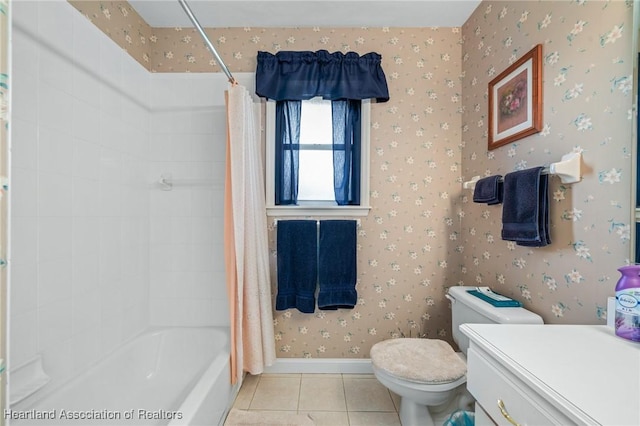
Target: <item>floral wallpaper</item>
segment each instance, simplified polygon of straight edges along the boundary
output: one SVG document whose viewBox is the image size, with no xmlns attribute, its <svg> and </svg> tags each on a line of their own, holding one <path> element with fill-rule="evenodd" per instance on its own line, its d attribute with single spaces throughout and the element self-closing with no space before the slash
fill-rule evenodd
<svg viewBox="0 0 640 426">
<path fill-rule="evenodd" d="M 631 6 L 628 2 L 570 1 L 562 2 L 482 2 L 463 28 L 207 28 L 207 33 L 232 72 L 254 72 L 257 51 L 312 50 L 380 52 L 391 95 L 390 102 L 372 105 L 371 211 L 358 228 L 358 305 L 353 309 L 302 314 L 295 310 L 273 312 L 278 357 L 367 357 L 372 344 L 391 337 L 424 335 L 450 340 L 449 304 L 445 297 L 446 288 L 453 285 L 486 285 L 520 300 L 550 323 L 604 323 L 606 297 L 613 294 L 618 268 L 628 260 L 630 250 L 631 106 Z M 501 206 L 475 205 L 461 183 L 475 175 L 492 175 L 558 161 L 562 155 L 577 149 L 584 154 L 584 181 L 570 186 L 551 178 L 551 245 L 544 248 L 525 248 L 500 240 Z M 70 2 L 152 72 L 220 72 L 195 30 L 184 28 L 150 28 L 123 2 Z M 487 152 L 487 82 L 539 42 L 544 46 L 544 127 L 543 132 Z M 270 229 L 271 272 L 275 296 L 275 229 Z M 125 33 L 139 35 L 129 42 Z"/>
<path fill-rule="evenodd" d="M 551 177 L 549 191 L 552 244 L 544 248 L 525 248 L 500 239 L 501 207 L 472 203 L 471 194 L 463 194 L 464 217 L 461 233 L 464 249 L 461 281 L 469 285 L 488 285 L 501 292 L 525 302 L 525 306 L 541 315 L 547 323 L 602 323 L 606 317 L 606 298 L 613 295 L 619 274 L 616 269 L 629 261 L 631 229 L 632 129 L 632 82 L 634 57 L 632 45 L 632 1 L 590 1 L 578 0 L 559 2 L 482 2 L 462 28 L 463 46 L 462 60 L 465 77 L 462 89 L 464 108 L 462 134 L 463 153 L 462 166 L 464 178 L 506 173 L 558 161 L 564 154 L 574 151 L 583 153 L 583 181 L 570 185 L 563 185 L 557 176 Z M 487 152 L 487 83 L 538 43 L 543 45 L 543 127 L 542 132 Z"/>
<path fill-rule="evenodd" d="M 150 69 L 149 45 L 151 44 L 152 29 L 127 1 L 82 1 L 68 0 L 71 4 L 83 14 L 146 69 Z"/>
</svg>

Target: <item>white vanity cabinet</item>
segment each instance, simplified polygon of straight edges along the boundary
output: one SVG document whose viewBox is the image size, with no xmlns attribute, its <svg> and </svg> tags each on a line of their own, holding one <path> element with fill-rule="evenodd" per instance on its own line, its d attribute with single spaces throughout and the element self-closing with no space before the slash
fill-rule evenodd
<svg viewBox="0 0 640 426">
<path fill-rule="evenodd" d="M 459 328 L 471 340 L 467 355 L 467 387 L 476 400 L 476 425 L 573 425 L 640 425 L 640 344 L 616 337 L 613 329 L 605 326 L 565 325 L 467 324 Z"/>
</svg>

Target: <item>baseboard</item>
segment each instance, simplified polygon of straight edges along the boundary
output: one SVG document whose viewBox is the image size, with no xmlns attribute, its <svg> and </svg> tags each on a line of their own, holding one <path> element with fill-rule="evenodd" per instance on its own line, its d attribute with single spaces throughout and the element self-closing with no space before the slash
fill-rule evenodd
<svg viewBox="0 0 640 426">
<path fill-rule="evenodd" d="M 326 374 L 373 374 L 370 359 L 351 359 L 329 358 L 324 359 L 304 358 L 278 358 L 272 366 L 266 367 L 264 372 L 268 374 L 289 374 L 296 373 L 317 374 L 321 373 Z"/>
</svg>

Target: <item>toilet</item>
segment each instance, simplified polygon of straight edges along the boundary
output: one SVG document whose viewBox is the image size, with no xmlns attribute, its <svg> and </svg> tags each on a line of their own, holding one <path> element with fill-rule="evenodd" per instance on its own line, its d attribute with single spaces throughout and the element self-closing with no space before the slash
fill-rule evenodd
<svg viewBox="0 0 640 426">
<path fill-rule="evenodd" d="M 462 352 L 455 352 L 447 342 L 437 339 L 403 338 L 391 339 L 376 343 L 371 349 L 370 354 L 374 375 L 380 383 L 401 397 L 400 408 L 400 421 L 403 426 L 421 425 L 426 426 L 435 425 L 431 414 L 441 411 L 455 403 L 458 408 L 468 409 L 473 400 L 466 390 L 466 354 L 469 343 L 468 338 L 459 331 L 459 325 L 466 323 L 527 324 L 542 324 L 543 320 L 540 316 L 521 307 L 496 307 L 471 293 L 477 293 L 477 287 L 465 286 L 450 287 L 446 296 L 451 302 L 452 324 L 452 337 Z"/>
</svg>

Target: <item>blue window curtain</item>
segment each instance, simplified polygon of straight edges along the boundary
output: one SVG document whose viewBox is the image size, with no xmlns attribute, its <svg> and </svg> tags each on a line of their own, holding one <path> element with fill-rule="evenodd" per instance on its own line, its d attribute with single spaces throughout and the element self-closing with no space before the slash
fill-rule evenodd
<svg viewBox="0 0 640 426">
<path fill-rule="evenodd" d="M 300 131 L 301 109 L 301 101 L 278 101 L 276 105 L 275 176 L 275 205 L 293 205 L 297 204 L 298 188 L 299 148 Z"/>
<path fill-rule="evenodd" d="M 372 51 L 361 56 L 354 52 L 343 53 L 339 52 L 330 53 L 324 49 L 316 52 L 304 51 L 281 51 L 275 54 L 259 51 L 257 57 L 256 80 L 256 95 L 273 100 L 306 100 L 319 96 L 328 100 L 351 99 L 375 99 L 379 102 L 389 101 L 389 94 L 385 75 L 381 65 L 381 55 Z"/>
<path fill-rule="evenodd" d="M 345 53 L 320 50 L 316 52 L 305 51 L 299 52 L 281 51 L 274 54 L 258 51 L 256 74 L 256 95 L 276 101 L 276 186 L 275 205 L 297 204 L 298 160 L 301 101 L 319 97 L 332 101 L 333 131 L 334 188 L 336 202 L 340 205 L 360 205 L 360 167 L 361 155 L 360 100 L 373 99 L 383 103 L 390 99 L 385 75 L 381 65 L 382 55 L 372 52 L 362 55 L 352 52 Z"/>
<path fill-rule="evenodd" d="M 332 101 L 333 143 L 334 185 L 335 199 L 338 205 L 360 205 L 360 179 L 361 149 L 361 102 L 352 100 Z"/>
</svg>

